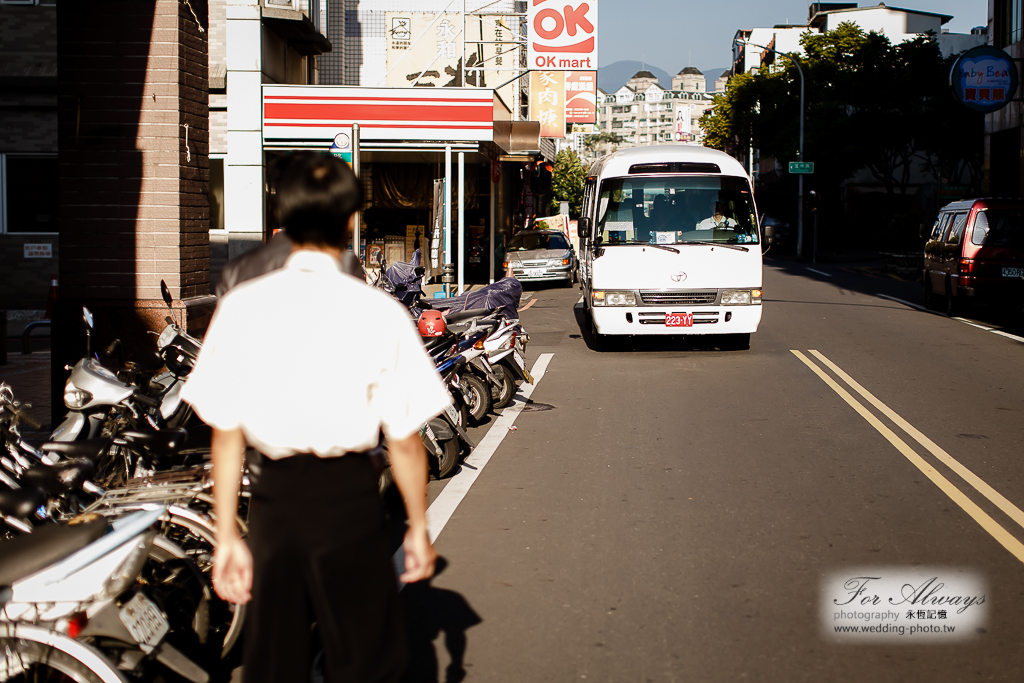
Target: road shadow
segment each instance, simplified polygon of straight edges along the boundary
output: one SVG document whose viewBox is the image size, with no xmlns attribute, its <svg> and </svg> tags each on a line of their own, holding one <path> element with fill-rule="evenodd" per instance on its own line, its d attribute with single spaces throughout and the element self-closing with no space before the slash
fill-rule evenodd
<svg viewBox="0 0 1024 683">
<path fill-rule="evenodd" d="M 765 291 L 765 302 L 771 304 L 810 304 L 815 305 L 902 308 L 909 314 L 924 312 L 905 307 L 898 302 L 888 301 L 878 295 L 895 298 L 925 309 L 924 287 L 920 279 L 908 279 L 894 276 L 884 272 L 882 259 L 853 263 L 827 263 L 813 264 L 786 257 L 766 258 L 764 263 L 765 267 L 793 276 L 825 283 L 847 292 L 853 292 L 877 298 L 872 304 L 807 301 L 795 299 L 784 300 L 773 298 L 771 291 Z M 1024 331 L 1024 316 L 1020 308 L 1024 302 L 1017 302 L 1013 305 L 967 300 L 964 305 L 960 316 L 1012 332 Z M 945 316 L 942 311 L 927 311 L 936 315 Z"/>
<path fill-rule="evenodd" d="M 442 557 L 438 557 L 434 578 L 405 586 L 401 594 L 401 600 L 406 618 L 409 646 L 409 663 L 402 683 L 458 683 L 466 679 L 464 660 L 467 644 L 466 630 L 481 623 L 482 619 L 472 608 L 462 595 L 454 591 L 433 586 L 433 580 L 447 568 L 447 561 Z M 442 644 L 448 654 L 449 664 L 442 671 L 435 643 L 443 634 Z"/>
</svg>

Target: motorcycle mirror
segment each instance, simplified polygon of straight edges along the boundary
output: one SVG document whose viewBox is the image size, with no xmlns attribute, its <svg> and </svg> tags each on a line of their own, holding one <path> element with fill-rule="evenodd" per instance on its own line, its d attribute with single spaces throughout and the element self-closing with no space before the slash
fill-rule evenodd
<svg viewBox="0 0 1024 683">
<path fill-rule="evenodd" d="M 164 280 L 161 280 L 161 294 L 163 300 L 169 308 L 172 308 L 173 299 L 166 283 Z"/>
<path fill-rule="evenodd" d="M 403 292 L 408 290 L 408 286 L 405 284 L 402 283 L 395 285 L 395 291 L 398 292 Z"/>
<path fill-rule="evenodd" d="M 91 330 L 94 329 L 94 318 L 92 313 L 88 308 L 83 306 L 83 322 L 87 330 Z"/>
<path fill-rule="evenodd" d="M 425 268 L 422 266 L 417 266 L 414 268 L 414 272 L 417 277 L 422 277 L 425 273 Z"/>
</svg>

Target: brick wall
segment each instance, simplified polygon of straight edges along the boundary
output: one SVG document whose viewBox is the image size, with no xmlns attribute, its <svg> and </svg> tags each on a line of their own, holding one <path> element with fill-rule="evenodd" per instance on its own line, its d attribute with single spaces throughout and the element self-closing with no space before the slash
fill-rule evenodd
<svg viewBox="0 0 1024 683">
<path fill-rule="evenodd" d="M 208 294 L 208 106 L 206 33 L 200 32 L 188 5 L 178 0 L 110 1 L 63 5 L 58 18 L 61 199 L 61 289 L 84 299 L 127 301 L 160 300 L 159 282 L 165 279 L 176 299 Z M 205 17 L 203 2 L 193 1 L 198 17 Z"/>
</svg>

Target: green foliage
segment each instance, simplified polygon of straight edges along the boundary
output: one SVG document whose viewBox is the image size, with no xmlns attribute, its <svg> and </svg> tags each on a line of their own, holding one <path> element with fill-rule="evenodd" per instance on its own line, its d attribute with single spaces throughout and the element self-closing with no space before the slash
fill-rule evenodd
<svg viewBox="0 0 1024 683">
<path fill-rule="evenodd" d="M 576 152 L 572 150 L 563 150 L 557 155 L 552 174 L 552 191 L 553 197 L 551 203 L 552 208 L 557 210 L 561 201 L 569 201 L 570 217 L 578 217 L 582 210 L 582 204 L 586 172 Z"/>
<path fill-rule="evenodd" d="M 805 79 L 805 161 L 815 161 L 814 184 L 826 192 L 864 168 L 885 188 L 888 196 L 905 198 L 914 167 L 923 167 L 952 183 L 963 182 L 980 188 L 984 118 L 958 105 L 949 95 L 947 82 L 952 60 L 943 60 L 935 38 L 931 35 L 894 45 L 883 34 L 867 33 L 850 22 L 822 34 L 807 32 L 800 38 L 806 56 L 790 55 L 799 60 Z M 744 74 L 731 79 L 725 93 L 715 96 L 715 108 L 700 120 L 708 145 L 734 154 L 752 144 L 765 157 L 774 157 L 784 166 L 798 157 L 800 78 L 796 67 L 786 58 L 775 54 L 774 64 L 755 75 Z"/>
</svg>

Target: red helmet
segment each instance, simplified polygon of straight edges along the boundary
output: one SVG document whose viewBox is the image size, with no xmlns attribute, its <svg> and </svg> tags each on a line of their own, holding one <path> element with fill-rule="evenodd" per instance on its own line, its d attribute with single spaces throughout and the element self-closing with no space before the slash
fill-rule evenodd
<svg viewBox="0 0 1024 683">
<path fill-rule="evenodd" d="M 421 313 L 418 322 L 418 326 L 419 332 L 422 337 L 438 337 L 443 335 L 446 330 L 446 324 L 443 317 L 439 311 L 431 310 L 426 310 Z"/>
</svg>

